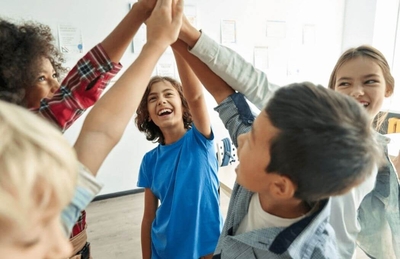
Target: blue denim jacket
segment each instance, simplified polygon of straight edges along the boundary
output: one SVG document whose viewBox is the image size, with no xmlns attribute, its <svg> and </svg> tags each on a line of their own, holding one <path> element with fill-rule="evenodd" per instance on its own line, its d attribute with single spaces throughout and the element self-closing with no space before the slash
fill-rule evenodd
<svg viewBox="0 0 400 259">
<path fill-rule="evenodd" d="M 253 193 L 235 183 L 231 197 L 227 216 L 216 250 L 214 254 L 214 258 L 224 258 L 228 259 L 237 258 L 245 259 L 266 258 L 297 258 L 307 259 L 338 258 L 335 233 L 329 223 L 330 207 L 330 200 L 321 201 L 313 206 L 318 206 L 316 210 L 310 215 L 293 224 L 288 227 L 274 227 L 255 230 L 236 235 L 235 234 L 242 220 L 248 212 L 249 203 Z M 215 110 L 219 112 L 219 116 L 224 123 L 230 134 L 233 143 L 237 146 L 237 138 L 240 134 L 250 132 L 254 117 L 243 95 L 236 92 L 223 101 Z"/>
<path fill-rule="evenodd" d="M 385 146 L 387 163 L 379 171 L 376 178 L 376 183 L 374 189 L 363 200 L 358 210 L 358 219 L 361 229 L 357 238 L 357 244 L 364 252 L 372 258 L 384 259 L 389 258 L 400 258 L 400 208 L 399 203 L 400 197 L 399 186 L 399 181 L 395 169 L 388 156 L 387 149 L 387 143 L 391 140 L 381 135 L 380 138 Z"/>
<path fill-rule="evenodd" d="M 376 258 L 395 258 L 394 254 L 400 259 L 399 251 L 400 247 L 399 184 L 394 168 L 388 160 L 388 166 L 377 174 L 377 170 L 371 173 L 371 177 L 364 183 L 346 195 L 334 197 L 331 202 L 332 210 L 331 223 L 337 234 L 340 258 L 353 258 L 356 246 L 356 239 L 359 246 L 365 251 Z M 190 51 L 202 61 L 215 73 L 228 83 L 232 88 L 241 93 L 260 110 L 264 107 L 278 86 L 269 82 L 267 75 L 253 66 L 237 53 L 232 50 L 217 43 L 203 32 L 195 45 Z"/>
</svg>

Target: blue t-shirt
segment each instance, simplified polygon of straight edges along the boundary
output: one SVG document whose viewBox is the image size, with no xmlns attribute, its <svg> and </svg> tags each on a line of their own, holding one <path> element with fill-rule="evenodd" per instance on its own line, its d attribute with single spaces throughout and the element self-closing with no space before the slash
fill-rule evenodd
<svg viewBox="0 0 400 259">
<path fill-rule="evenodd" d="M 209 139 L 205 138 L 193 125 L 180 140 L 169 145 L 159 145 L 154 149 L 148 152 L 143 158 L 139 174 L 138 186 L 151 189 L 153 193 L 160 201 L 152 227 L 151 235 L 152 243 L 152 258 L 197 258 L 214 252 L 222 227 L 222 217 L 220 212 L 218 191 L 219 183 L 217 175 L 218 165 L 213 142 L 213 136 Z"/>
</svg>

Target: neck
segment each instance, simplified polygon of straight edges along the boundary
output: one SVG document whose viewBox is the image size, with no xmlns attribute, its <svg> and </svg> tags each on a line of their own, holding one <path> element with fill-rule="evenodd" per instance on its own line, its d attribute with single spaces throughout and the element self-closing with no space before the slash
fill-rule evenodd
<svg viewBox="0 0 400 259">
<path fill-rule="evenodd" d="M 259 193 L 259 197 L 261 206 L 264 211 L 275 216 L 282 218 L 288 218 L 288 219 L 300 217 L 308 213 L 311 209 L 309 205 L 305 202 L 296 198 L 281 199 L 277 200 L 267 194 L 263 194 Z"/>
<path fill-rule="evenodd" d="M 188 130 L 183 127 L 179 127 L 181 128 L 166 128 L 161 130 L 164 137 L 164 144 L 166 145 L 171 144 L 177 141 L 181 138 L 182 138 L 186 131 Z"/>
</svg>

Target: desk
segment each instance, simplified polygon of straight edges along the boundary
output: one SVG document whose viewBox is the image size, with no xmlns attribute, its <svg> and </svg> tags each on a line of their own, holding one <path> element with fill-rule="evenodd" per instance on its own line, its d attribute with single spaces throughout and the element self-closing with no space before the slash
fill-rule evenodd
<svg viewBox="0 0 400 259">
<path fill-rule="evenodd" d="M 235 169 L 238 164 L 238 162 L 234 162 L 230 165 L 224 166 L 219 168 L 218 175 L 220 183 L 221 189 L 229 198 L 230 196 L 236 180 L 236 174 Z"/>
<path fill-rule="evenodd" d="M 400 148 L 400 133 L 392 133 L 390 134 L 386 134 L 383 136 L 389 137 L 391 140 L 389 144 L 388 145 L 388 152 L 389 156 L 396 157 L 398 156 Z"/>
</svg>

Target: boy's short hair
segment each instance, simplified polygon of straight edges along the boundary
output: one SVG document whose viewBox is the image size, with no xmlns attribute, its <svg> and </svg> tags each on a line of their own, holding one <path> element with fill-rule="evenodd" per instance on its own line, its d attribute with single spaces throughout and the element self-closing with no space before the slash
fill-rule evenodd
<svg viewBox="0 0 400 259">
<path fill-rule="evenodd" d="M 25 109 L 0 100 L 0 195 L 1 199 L 0 206 L 0 233 L 4 234 L 17 227 L 24 230 L 31 225 L 31 213 L 38 211 L 44 214 L 51 212 L 57 214 L 71 201 L 76 183 L 78 166 L 75 152 L 59 131 L 41 118 Z"/>
<path fill-rule="evenodd" d="M 295 197 L 304 200 L 313 201 L 344 193 L 354 186 L 360 183 L 371 174 L 375 167 L 382 163 L 382 147 L 377 143 L 375 132 L 372 128 L 370 119 L 364 109 L 352 98 L 321 86 L 307 82 L 288 85 L 276 91 L 273 97 L 268 103 L 265 109 L 271 122 L 280 132 L 272 141 L 270 148 L 271 160 L 265 171 L 288 176 L 297 186 Z"/>
</svg>

